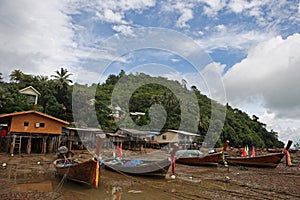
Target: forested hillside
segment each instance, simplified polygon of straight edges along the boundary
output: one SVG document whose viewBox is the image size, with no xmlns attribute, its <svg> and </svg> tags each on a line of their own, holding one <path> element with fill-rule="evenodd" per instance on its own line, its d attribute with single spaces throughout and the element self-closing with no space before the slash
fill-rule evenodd
<svg viewBox="0 0 300 200">
<path fill-rule="evenodd" d="M 260 122 L 257 116 L 249 116 L 244 112 L 229 105 L 222 105 L 210 99 L 194 86 L 187 88 L 185 84 L 177 81 L 172 81 L 162 77 L 152 77 L 143 73 L 137 74 L 126 74 L 123 70 L 117 75 L 111 74 L 107 79 L 105 83 L 95 83 L 89 86 L 76 83 L 72 84 L 71 80 L 72 76 L 67 69 L 62 68 L 49 77 L 45 76 L 36 76 L 25 74 L 19 70 L 15 70 L 10 73 L 10 82 L 4 82 L 0 72 L 0 114 L 34 109 L 59 118 L 69 121 L 74 127 L 73 112 L 80 113 L 84 120 L 75 122 L 77 126 L 82 126 L 95 127 L 100 125 L 103 130 L 117 130 L 119 124 L 132 126 L 131 119 L 139 126 L 145 126 L 155 131 L 163 119 L 166 120 L 161 129 L 178 129 L 180 125 L 187 131 L 197 132 L 200 136 L 200 141 L 203 139 L 210 125 L 211 117 L 211 104 L 213 103 L 220 111 L 226 109 L 226 116 L 222 133 L 217 144 L 219 147 L 225 140 L 229 139 L 232 146 L 247 145 L 253 145 L 257 147 L 271 147 L 273 146 L 282 147 L 283 143 L 279 140 L 276 132 L 267 130 L 266 125 Z M 38 102 L 38 106 L 35 108 L 24 95 L 20 94 L 19 90 L 31 85 L 41 93 Z M 115 107 L 118 107 L 125 112 L 136 112 L 145 113 L 145 115 L 134 116 L 116 119 L 112 114 Z M 72 99 L 79 105 L 85 105 L 72 108 Z M 90 113 L 96 111 L 96 122 Z M 136 87 L 136 82 L 143 82 L 143 85 Z M 191 122 L 195 120 L 199 120 L 197 124 Z M 154 114 L 158 112 L 158 116 L 150 116 Z M 182 120 L 186 121 L 182 126 L 181 122 Z M 172 92 L 169 88 L 175 88 Z M 77 91 L 73 93 L 73 88 Z"/>
</svg>

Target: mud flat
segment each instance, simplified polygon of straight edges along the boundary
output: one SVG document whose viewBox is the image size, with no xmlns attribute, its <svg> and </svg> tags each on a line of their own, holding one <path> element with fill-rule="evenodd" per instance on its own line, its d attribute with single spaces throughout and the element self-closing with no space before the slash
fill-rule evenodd
<svg viewBox="0 0 300 200">
<path fill-rule="evenodd" d="M 293 167 L 286 167 L 283 159 L 276 169 L 251 168 L 236 166 L 229 166 L 229 168 L 223 166 L 219 166 L 214 168 L 182 165 L 177 164 L 177 175 L 174 179 L 169 176 L 165 179 L 136 177 L 120 174 L 101 168 L 100 186 L 96 189 L 92 188 L 63 179 L 55 177 L 55 171 L 52 163 L 56 156 L 55 154 L 35 155 L 17 155 L 12 157 L 7 154 L 0 154 L 0 199 L 60 199 L 64 200 L 87 199 L 156 199 L 164 200 L 175 199 L 300 199 L 300 152 L 291 154 Z M 84 159 L 90 157 L 89 153 L 83 152 L 75 152 L 79 159 Z M 127 156 L 131 153 L 127 151 Z"/>
</svg>

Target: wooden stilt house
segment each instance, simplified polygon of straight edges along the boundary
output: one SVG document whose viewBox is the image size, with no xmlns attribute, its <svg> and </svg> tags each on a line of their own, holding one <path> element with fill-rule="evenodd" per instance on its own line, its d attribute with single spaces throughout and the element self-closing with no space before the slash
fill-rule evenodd
<svg viewBox="0 0 300 200">
<path fill-rule="evenodd" d="M 30 111 L 18 112 L 7 114 L 0 115 L 0 124 L 5 125 L 4 129 L 6 134 L 0 139 L 4 140 L 4 137 L 7 142 L 0 143 L 7 146 L 0 148 L 12 154 L 17 153 L 25 153 L 30 154 L 31 152 L 36 153 L 47 153 L 56 152 L 56 150 L 59 146 L 62 133 L 66 128 L 68 124 L 68 122 L 62 120 L 43 113 L 32 110 Z"/>
</svg>

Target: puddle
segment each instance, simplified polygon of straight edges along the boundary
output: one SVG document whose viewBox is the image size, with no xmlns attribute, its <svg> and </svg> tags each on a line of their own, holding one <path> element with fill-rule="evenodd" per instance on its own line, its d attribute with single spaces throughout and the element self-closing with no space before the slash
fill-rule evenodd
<svg viewBox="0 0 300 200">
<path fill-rule="evenodd" d="M 33 183 L 17 184 L 12 186 L 11 189 L 15 191 L 21 191 L 25 192 L 30 191 L 47 192 L 52 192 L 53 190 L 52 186 L 52 182 L 50 181 L 44 181 L 46 182 Z"/>
</svg>

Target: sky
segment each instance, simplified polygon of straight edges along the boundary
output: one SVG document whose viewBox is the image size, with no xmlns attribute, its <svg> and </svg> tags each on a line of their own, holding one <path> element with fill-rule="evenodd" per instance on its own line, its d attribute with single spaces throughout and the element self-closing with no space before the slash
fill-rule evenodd
<svg viewBox="0 0 300 200">
<path fill-rule="evenodd" d="M 96 1 L 92 0 L 55 0 L 47 1 L 25 0 L 16 1 L 2 0 L 0 4 L 0 70 L 5 80 L 9 81 L 9 74 L 17 68 L 25 73 L 49 76 L 62 67 L 67 68 L 73 75 L 75 81 L 84 84 L 102 81 L 111 73 L 118 74 L 122 68 L 126 73 L 143 72 L 180 81 L 185 80 L 188 86 L 194 85 L 204 93 L 222 103 L 228 102 L 232 107 L 241 109 L 249 114 L 258 116 L 260 121 L 267 124 L 267 129 L 279 132 L 279 137 L 284 143 L 289 139 L 300 141 L 300 87 L 298 81 L 300 77 L 300 8 L 299 0 L 172 0 L 165 1 L 149 0 Z M 212 71 L 220 76 L 212 75 Z"/>
</svg>

